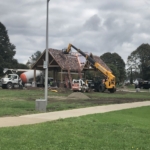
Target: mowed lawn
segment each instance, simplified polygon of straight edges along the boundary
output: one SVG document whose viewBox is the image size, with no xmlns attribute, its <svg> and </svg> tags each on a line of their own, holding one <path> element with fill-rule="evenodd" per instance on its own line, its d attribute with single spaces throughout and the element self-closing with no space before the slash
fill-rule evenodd
<svg viewBox="0 0 150 150">
<path fill-rule="evenodd" d="M 21 126 L 20 127 L 0 128 L 0 136 L 1 134 L 0 143 L 0 150 L 150 150 L 150 106 L 146 106 L 148 107 L 143 107 L 112 112 L 107 113 L 90 115 L 74 118 L 62 119 L 55 121 L 33 125 Z"/>
</svg>

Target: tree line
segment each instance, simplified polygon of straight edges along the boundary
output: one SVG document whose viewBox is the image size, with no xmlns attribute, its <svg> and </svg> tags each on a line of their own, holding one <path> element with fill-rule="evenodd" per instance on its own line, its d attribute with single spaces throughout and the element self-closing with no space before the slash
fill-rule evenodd
<svg viewBox="0 0 150 150">
<path fill-rule="evenodd" d="M 141 78 L 145 80 L 149 80 L 150 78 L 150 45 L 148 44 L 142 44 L 128 56 L 127 61 L 127 65 L 118 53 L 111 53 L 109 52 L 105 53 L 99 57 L 109 66 L 116 78 L 117 83 L 123 82 L 126 78 L 130 79 L 131 83 L 133 82 L 133 79 L 137 78 Z M 18 69 L 26 69 L 30 68 L 32 64 L 36 62 L 36 60 L 40 57 L 41 53 L 42 52 L 38 51 L 32 55 L 29 59 L 26 64 L 19 63 L 17 59 L 14 58 L 14 57 L 16 53 L 16 49 L 15 45 L 10 42 L 9 38 L 8 33 L 5 26 L 0 22 L 0 76 L 4 75 L 3 74 L 3 69 L 5 68 Z M 93 78 L 92 77 L 90 73 L 86 73 L 89 78 Z"/>
</svg>

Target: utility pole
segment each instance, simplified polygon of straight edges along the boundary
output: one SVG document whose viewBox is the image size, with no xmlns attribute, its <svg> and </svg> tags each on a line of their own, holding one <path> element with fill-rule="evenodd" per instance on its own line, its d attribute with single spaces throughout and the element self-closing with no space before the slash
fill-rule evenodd
<svg viewBox="0 0 150 150">
<path fill-rule="evenodd" d="M 47 97 L 48 93 L 48 61 L 49 63 L 48 54 L 48 16 L 49 10 L 48 12 L 49 7 L 48 9 L 49 3 L 50 0 L 46 0 L 47 2 L 47 8 L 46 23 L 46 45 L 45 60 L 43 66 L 43 67 L 45 70 L 45 98 L 43 99 L 37 99 L 36 102 L 36 110 L 44 112 L 42 111 L 46 111 L 47 101 L 48 101 Z"/>
<path fill-rule="evenodd" d="M 46 47 L 45 60 L 44 64 L 45 72 L 45 99 L 47 103 L 48 88 L 48 60 L 49 62 L 48 53 L 48 35 L 49 31 L 48 27 L 49 23 L 49 14 L 48 16 L 49 12 L 49 1 L 51 0 L 47 0 L 47 13 L 46 17 L 47 15 L 46 20 Z"/>
</svg>

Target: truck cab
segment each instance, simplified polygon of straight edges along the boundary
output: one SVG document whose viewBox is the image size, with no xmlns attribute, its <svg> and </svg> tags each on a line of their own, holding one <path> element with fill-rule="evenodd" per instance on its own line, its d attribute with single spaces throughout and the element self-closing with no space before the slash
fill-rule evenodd
<svg viewBox="0 0 150 150">
<path fill-rule="evenodd" d="M 105 79 L 103 79 L 100 77 L 94 77 L 93 80 L 92 79 L 89 83 L 89 87 L 95 91 L 98 92 L 104 92 L 106 88 L 105 87 L 105 83 L 104 85 Z"/>
<path fill-rule="evenodd" d="M 5 88 L 10 89 L 11 89 L 16 86 L 19 86 L 19 88 L 22 84 L 22 82 L 20 78 L 17 74 L 8 74 L 7 76 L 1 79 L 2 88 L 5 89 Z"/>
</svg>

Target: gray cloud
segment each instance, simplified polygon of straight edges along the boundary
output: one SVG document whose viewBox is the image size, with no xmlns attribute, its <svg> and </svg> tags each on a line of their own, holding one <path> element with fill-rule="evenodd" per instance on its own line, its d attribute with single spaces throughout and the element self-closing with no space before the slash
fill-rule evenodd
<svg viewBox="0 0 150 150">
<path fill-rule="evenodd" d="M 83 28 L 87 30 L 91 30 L 98 31 L 99 29 L 101 20 L 100 19 L 98 16 L 99 15 L 95 15 L 93 16 L 88 20 L 86 21 L 83 27 Z"/>
<path fill-rule="evenodd" d="M 150 40 L 150 33 L 149 29 L 150 19 L 150 12 L 149 8 L 150 4 L 149 0 L 137 0 L 139 1 L 131 0 L 122 1 L 118 0 L 108 0 L 104 1 L 94 0 L 78 0 L 74 1 L 66 0 L 57 0 L 55 1 L 51 0 L 49 3 L 49 47 L 53 48 L 60 49 L 67 47 L 68 43 L 72 43 L 72 44 L 86 52 L 92 53 L 99 56 L 107 52 L 116 52 L 126 61 L 128 55 L 140 45 L 143 43 L 148 43 Z M 29 57 L 38 50 L 42 51 L 45 49 L 46 38 L 45 40 L 46 32 L 46 1 L 40 0 L 31 0 L 22 1 L 14 0 L 6 0 L 0 2 L 0 20 L 7 28 L 11 43 L 13 43 L 16 47 L 16 53 L 15 58 L 21 63 L 26 63 Z"/>
</svg>

